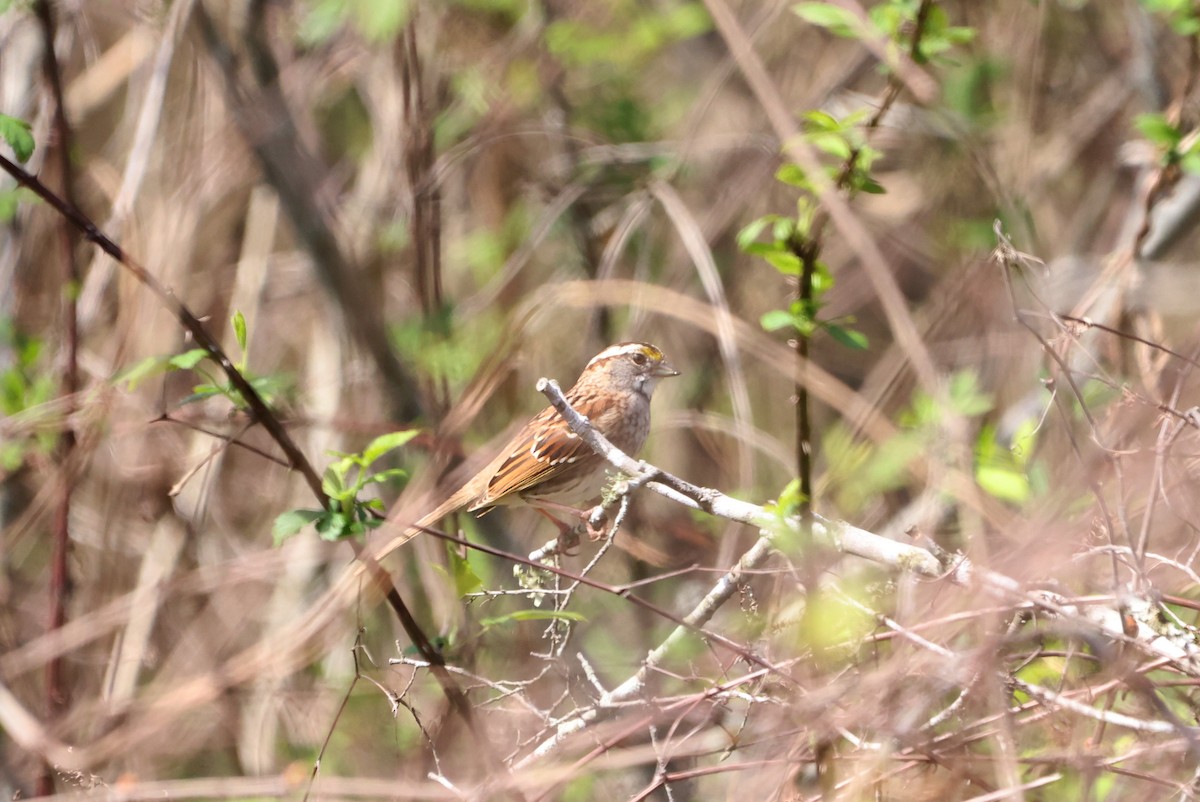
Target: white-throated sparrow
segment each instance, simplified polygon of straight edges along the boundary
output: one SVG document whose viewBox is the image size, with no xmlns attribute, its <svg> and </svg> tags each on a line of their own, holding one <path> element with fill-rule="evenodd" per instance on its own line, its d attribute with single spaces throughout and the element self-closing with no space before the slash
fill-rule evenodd
<svg viewBox="0 0 1200 802">
<path fill-rule="evenodd" d="M 607 463 L 574 433 L 553 407 L 548 407 L 528 422 L 509 442 L 498 456 L 437 508 L 420 519 L 414 527 L 417 531 L 460 509 L 475 510 L 523 502 L 541 510 L 572 508 L 600 493 L 600 481 Z M 660 379 L 679 375 L 656 345 L 632 342 L 610 346 L 591 359 L 574 385 L 564 395 L 574 409 L 587 418 L 595 429 L 626 454 L 634 454 L 641 448 L 649 432 L 651 395 Z"/>
</svg>

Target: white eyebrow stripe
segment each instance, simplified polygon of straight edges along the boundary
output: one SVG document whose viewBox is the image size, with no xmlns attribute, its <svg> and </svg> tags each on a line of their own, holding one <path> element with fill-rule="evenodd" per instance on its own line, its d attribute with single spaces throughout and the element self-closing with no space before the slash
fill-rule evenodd
<svg viewBox="0 0 1200 802">
<path fill-rule="evenodd" d="M 658 350 L 645 343 L 626 343 L 612 346 L 611 346 L 598 354 L 589 361 L 588 366 L 590 366 L 598 361 L 620 355 L 652 352 Z"/>
</svg>

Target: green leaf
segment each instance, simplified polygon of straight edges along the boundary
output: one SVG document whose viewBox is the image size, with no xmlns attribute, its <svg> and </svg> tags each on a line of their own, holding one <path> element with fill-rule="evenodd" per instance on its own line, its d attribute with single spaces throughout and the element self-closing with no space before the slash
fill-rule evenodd
<svg viewBox="0 0 1200 802">
<path fill-rule="evenodd" d="M 1190 36 L 1200 31 L 1200 16 L 1194 8 L 1191 0 L 1141 0 L 1141 5 L 1153 12 L 1163 15 L 1175 33 L 1185 36 Z"/>
<path fill-rule="evenodd" d="M 193 392 L 178 402 L 180 407 L 220 395 L 227 395 L 226 388 L 209 383 L 205 383 L 193 386 Z"/>
<path fill-rule="evenodd" d="M 408 477 L 408 471 L 398 468 L 390 469 L 375 473 L 368 476 L 362 480 L 362 485 L 373 484 L 382 484 L 394 479 L 402 479 Z"/>
<path fill-rule="evenodd" d="M 1029 500 L 1031 493 L 1030 485 L 1026 476 L 1020 472 L 1006 466 L 997 466 L 981 465 L 976 470 L 976 481 L 983 490 L 998 499 L 1015 503 L 1022 504 Z"/>
<path fill-rule="evenodd" d="M 483 582 L 475 572 L 466 558 L 459 556 L 456 548 L 451 544 L 447 543 L 447 548 L 454 571 L 454 579 L 456 592 L 460 598 L 480 590 L 483 586 Z"/>
<path fill-rule="evenodd" d="M 752 255 L 765 256 L 785 251 L 784 247 L 780 242 L 755 242 L 749 244 L 743 249 L 745 253 Z"/>
<path fill-rule="evenodd" d="M 894 40 L 898 37 L 905 23 L 910 23 L 914 20 L 915 12 L 915 6 L 906 8 L 895 3 L 881 3 L 871 7 L 868 12 L 869 17 L 874 25 L 887 37 Z M 928 35 L 929 27 L 928 19 L 925 28 L 925 35 Z"/>
<path fill-rule="evenodd" d="M 856 177 L 855 182 L 856 188 L 860 191 L 870 194 L 886 194 L 886 189 L 880 184 L 868 175 L 863 174 Z"/>
<path fill-rule="evenodd" d="M 752 246 L 756 244 L 755 242 L 764 229 L 778 219 L 779 215 L 766 215 L 755 220 L 744 227 L 736 236 L 736 242 L 740 250 L 745 251 Z"/>
<path fill-rule="evenodd" d="M 835 341 L 847 347 L 857 350 L 867 350 L 869 346 L 868 338 L 859 331 L 845 328 L 839 325 L 828 323 L 823 327 Z"/>
<path fill-rule="evenodd" d="M 125 384 L 128 390 L 132 391 L 144 379 L 152 375 L 166 371 L 168 367 L 167 359 L 161 356 L 151 356 L 140 361 L 130 368 L 116 375 L 112 380 L 115 385 Z"/>
<path fill-rule="evenodd" d="M 41 203 L 42 199 L 35 193 L 27 187 L 16 187 L 5 190 L 0 190 L 0 223 L 6 223 L 13 220 L 21 203 L 32 204 Z"/>
<path fill-rule="evenodd" d="M 1189 37 L 1196 36 L 1200 31 L 1200 19 L 1196 18 L 1191 18 L 1182 17 L 1171 20 L 1170 24 L 1174 32 L 1182 36 Z"/>
<path fill-rule="evenodd" d="M 316 528 L 321 539 L 328 541 L 337 541 L 343 539 L 346 535 L 346 530 L 351 522 L 345 514 L 338 512 L 324 513 L 316 523 Z"/>
<path fill-rule="evenodd" d="M 882 152 L 877 149 L 860 142 L 857 149 L 858 151 L 857 165 L 863 172 L 867 172 L 872 164 L 882 156 Z"/>
<path fill-rule="evenodd" d="M 285 512 L 279 515 L 275 520 L 272 529 L 274 546 L 278 547 L 284 540 L 296 534 L 309 524 L 321 518 L 326 513 L 321 510 L 298 509 Z"/>
<path fill-rule="evenodd" d="M 776 501 L 767 505 L 765 509 L 773 513 L 782 519 L 796 514 L 801 503 L 805 499 L 800 490 L 800 480 L 796 478 L 791 480 L 780 493 Z"/>
<path fill-rule="evenodd" d="M 339 500 L 344 500 L 343 496 L 346 494 L 345 481 L 345 475 L 348 468 L 341 468 L 340 471 L 338 466 L 344 465 L 344 460 L 329 466 L 324 473 L 322 480 L 322 489 L 324 493 L 332 499 Z"/>
<path fill-rule="evenodd" d="M 789 251 L 780 250 L 773 253 L 764 254 L 763 258 L 774 267 L 779 272 L 784 275 L 797 276 L 801 274 L 803 269 L 803 263 L 799 256 Z"/>
<path fill-rule="evenodd" d="M 300 22 L 297 35 L 302 45 L 311 46 L 323 43 L 336 34 L 344 22 L 348 12 L 347 4 L 342 0 L 320 0 L 309 7 Z"/>
<path fill-rule="evenodd" d="M 405 445 L 420 433 L 421 429 L 411 429 L 388 433 L 377 437 L 369 443 L 362 453 L 363 463 L 369 465 L 386 453 Z"/>
<path fill-rule="evenodd" d="M 251 385 L 269 407 L 273 407 L 279 396 L 291 387 L 288 378 L 280 375 L 266 375 L 252 378 L 248 377 Z"/>
<path fill-rule="evenodd" d="M 521 610 L 513 613 L 509 616 L 512 620 L 521 621 L 554 620 L 566 620 L 580 622 L 584 622 L 588 619 L 582 614 L 575 612 L 562 610 L 558 611 L 550 610 Z"/>
<path fill-rule="evenodd" d="M 480 623 L 484 628 L 488 628 L 512 622 L 551 620 L 563 620 L 583 622 L 587 620 L 583 615 L 570 611 L 538 610 L 520 610 L 501 616 L 481 619 Z"/>
<path fill-rule="evenodd" d="M 804 119 L 810 131 L 814 132 L 819 131 L 838 131 L 842 129 L 842 124 L 833 116 L 823 111 L 817 110 L 810 110 L 804 114 Z"/>
<path fill-rule="evenodd" d="M 782 166 L 776 171 L 775 178 L 782 183 L 795 187 L 808 190 L 811 186 L 804 171 L 797 165 L 789 163 Z"/>
<path fill-rule="evenodd" d="M 951 378 L 948 390 L 951 405 L 956 413 L 965 417 L 973 417 L 984 414 L 992 409 L 994 405 L 992 397 L 980 388 L 977 375 L 972 370 L 965 370 L 954 374 Z"/>
<path fill-rule="evenodd" d="M 235 311 L 232 317 L 232 323 L 239 348 L 244 354 L 247 344 L 247 330 L 245 316 L 239 311 Z"/>
<path fill-rule="evenodd" d="M 357 27 L 367 41 L 375 43 L 384 43 L 394 38 L 409 19 L 410 11 L 408 0 L 363 0 L 354 4 Z"/>
<path fill-rule="evenodd" d="M 183 370 L 189 370 L 193 368 L 203 360 L 209 356 L 209 352 L 205 349 L 201 348 L 195 348 L 181 354 L 170 357 L 167 361 L 167 365 L 171 368 Z"/>
<path fill-rule="evenodd" d="M 849 159 L 852 153 L 852 147 L 845 137 L 841 133 L 829 132 L 817 132 L 806 136 L 808 140 L 813 146 L 826 153 L 844 161 Z"/>
<path fill-rule="evenodd" d="M 1200 174 L 1200 153 L 1192 151 L 1182 156 L 1179 161 L 1181 169 L 1189 173 L 1196 174 Z"/>
<path fill-rule="evenodd" d="M 6 115 L 0 113 L 0 136 L 11 148 L 17 160 L 23 164 L 28 161 L 35 148 L 35 142 L 31 132 L 31 125 L 23 120 Z"/>
<path fill-rule="evenodd" d="M 946 28 L 942 33 L 951 44 L 964 44 L 972 42 L 976 38 L 977 32 L 974 28 L 963 26 L 952 26 Z"/>
<path fill-rule="evenodd" d="M 1182 135 L 1178 128 L 1170 124 L 1164 115 L 1155 113 L 1139 114 L 1134 120 L 1134 126 L 1149 141 L 1161 147 L 1174 148 L 1182 140 Z"/>
<path fill-rule="evenodd" d="M 18 209 L 18 202 L 19 196 L 16 189 L 7 189 L 5 190 L 0 190 L 0 223 L 8 223 L 15 217 Z"/>
<path fill-rule="evenodd" d="M 767 331 L 775 331 L 793 326 L 795 321 L 794 317 L 788 310 L 777 309 L 766 312 L 760 319 L 760 323 L 763 329 Z"/>
<path fill-rule="evenodd" d="M 772 235 L 777 242 L 785 242 L 790 240 L 797 231 L 797 220 L 790 218 L 781 216 L 775 222 L 772 228 Z"/>
<path fill-rule="evenodd" d="M 792 7 L 793 12 L 809 23 L 825 28 L 835 35 L 850 38 L 857 38 L 860 34 L 862 23 L 853 13 L 841 7 L 819 2 L 803 2 Z"/>
<path fill-rule="evenodd" d="M 814 294 L 818 297 L 831 289 L 835 283 L 834 279 L 827 266 L 823 262 L 818 261 L 812 274 L 812 286 Z"/>
<path fill-rule="evenodd" d="M 330 471 L 341 480 L 345 479 L 352 468 L 363 464 L 361 457 L 356 454 L 348 454 L 343 456 L 338 460 L 330 465 L 327 470 Z"/>
<path fill-rule="evenodd" d="M 1024 468 L 1029 466 L 1030 459 L 1037 447 L 1038 429 L 1038 419 L 1030 417 L 1017 426 L 1011 437 L 1011 445 L 1009 450 L 1014 463 Z"/>
<path fill-rule="evenodd" d="M 22 466 L 24 459 L 25 449 L 21 442 L 10 441 L 0 445 L 0 469 L 10 473 L 14 472 Z"/>
</svg>

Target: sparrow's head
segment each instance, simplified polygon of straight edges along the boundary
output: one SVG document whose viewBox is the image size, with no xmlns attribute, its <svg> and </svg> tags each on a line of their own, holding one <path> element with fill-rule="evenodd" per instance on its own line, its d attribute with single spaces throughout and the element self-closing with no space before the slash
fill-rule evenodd
<svg viewBox="0 0 1200 802">
<path fill-rule="evenodd" d="M 610 346 L 590 360 L 580 377 L 579 383 L 592 382 L 606 384 L 611 390 L 637 392 L 649 398 L 660 379 L 680 375 L 666 359 L 660 348 L 648 343 L 628 342 Z"/>
</svg>

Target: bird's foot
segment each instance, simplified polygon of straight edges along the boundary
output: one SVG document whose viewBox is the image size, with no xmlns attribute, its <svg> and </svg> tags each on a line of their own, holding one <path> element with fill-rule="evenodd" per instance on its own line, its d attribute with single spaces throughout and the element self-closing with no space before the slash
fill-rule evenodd
<svg viewBox="0 0 1200 802">
<path fill-rule="evenodd" d="M 565 556 L 576 556 L 577 552 L 572 550 L 579 548 L 580 542 L 580 526 L 570 527 L 563 526 L 560 530 L 557 551 Z"/>
<path fill-rule="evenodd" d="M 604 539 L 609 536 L 609 530 L 606 510 L 601 506 L 597 506 L 592 510 L 584 513 L 584 524 L 590 540 L 594 542 Z"/>
</svg>

